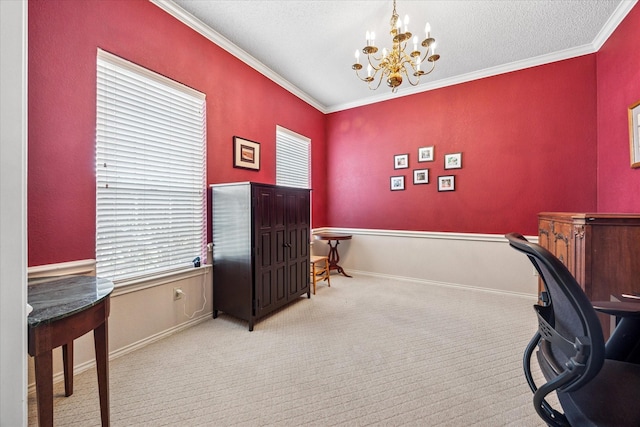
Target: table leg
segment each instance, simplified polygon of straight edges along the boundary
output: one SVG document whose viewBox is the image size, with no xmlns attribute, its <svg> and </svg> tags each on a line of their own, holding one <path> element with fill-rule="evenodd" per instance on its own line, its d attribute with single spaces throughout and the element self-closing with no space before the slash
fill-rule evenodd
<svg viewBox="0 0 640 427">
<path fill-rule="evenodd" d="M 328 242 L 330 249 L 328 257 L 329 259 L 329 271 L 336 270 L 340 273 L 347 277 L 353 277 L 346 273 L 342 267 L 338 264 L 340 259 L 337 247 L 338 247 L 339 243 L 338 239 L 335 241 L 335 245 L 332 245 L 333 240 L 328 240 Z"/>
<path fill-rule="evenodd" d="M 103 323 L 94 329 L 94 342 L 96 357 L 96 362 L 100 403 L 101 419 L 102 426 L 106 427 L 110 425 L 109 401 L 109 380 L 108 357 L 108 330 L 107 319 Z"/>
<path fill-rule="evenodd" d="M 34 357 L 34 362 L 36 381 L 36 393 L 37 401 L 38 423 L 40 427 L 46 427 L 53 426 L 53 383 L 52 360 L 52 350 L 48 350 Z"/>
<path fill-rule="evenodd" d="M 633 357 L 634 349 L 638 347 L 640 340 L 640 318 L 627 317 L 621 319 L 619 323 L 615 328 L 611 336 L 607 341 L 605 345 L 605 357 L 608 359 L 623 361 L 633 361 L 628 359 Z"/>
<path fill-rule="evenodd" d="M 73 393 L 73 356 L 74 352 L 73 345 L 73 341 L 70 342 L 62 346 L 63 364 L 64 372 L 65 396 L 71 396 Z"/>
</svg>

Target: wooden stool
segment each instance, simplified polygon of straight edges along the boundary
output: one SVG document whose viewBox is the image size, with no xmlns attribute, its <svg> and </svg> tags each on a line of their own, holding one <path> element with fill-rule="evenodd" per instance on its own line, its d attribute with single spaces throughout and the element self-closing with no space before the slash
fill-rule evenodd
<svg viewBox="0 0 640 427">
<path fill-rule="evenodd" d="M 327 256 L 310 256 L 310 270 L 311 278 L 313 286 L 313 294 L 316 295 L 316 284 L 318 276 L 323 280 L 327 280 L 329 288 L 330 287 L 329 260 Z"/>
</svg>

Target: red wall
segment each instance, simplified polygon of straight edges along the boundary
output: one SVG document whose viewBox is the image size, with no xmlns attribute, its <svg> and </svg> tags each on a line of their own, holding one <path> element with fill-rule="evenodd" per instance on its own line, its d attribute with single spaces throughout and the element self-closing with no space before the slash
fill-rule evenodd
<svg viewBox="0 0 640 427">
<path fill-rule="evenodd" d="M 95 153 L 96 51 L 98 47 L 193 87 L 207 95 L 207 176 L 208 183 L 239 181 L 275 182 L 275 126 L 281 125 L 312 139 L 314 201 L 313 218 L 318 225 L 325 223 L 325 169 L 326 159 L 324 115 L 232 56 L 146 0 L 110 1 L 47 1 L 29 0 L 29 85 L 28 208 L 29 266 L 95 257 Z M 232 167 L 232 135 L 238 135 L 261 143 L 261 170 L 257 172 Z"/>
<path fill-rule="evenodd" d="M 330 226 L 367 228 L 489 233 L 518 232 L 537 235 L 536 216 L 539 211 L 592 211 L 596 209 L 596 55 L 588 55 L 577 58 L 479 80 L 331 114 L 328 120 L 329 161 L 328 168 L 328 190 L 331 195 L 328 216 Z M 452 192 L 437 192 L 437 175 L 456 175 L 456 190 Z M 462 169 L 444 171 L 444 154 L 462 152 Z M 417 147 L 435 145 L 435 162 L 417 163 Z M 426 185 L 412 185 L 412 170 L 429 167 L 430 183 Z M 405 175 L 406 191 L 389 191 L 389 180 L 391 175 Z M 393 170 L 393 155 L 409 153 L 409 169 Z"/>
<path fill-rule="evenodd" d="M 275 124 L 279 124 L 312 139 L 313 226 L 491 233 L 518 232 L 537 235 L 536 216 L 539 211 L 640 211 L 640 169 L 630 170 L 626 108 L 640 98 L 640 58 L 635 45 L 640 36 L 640 4 L 635 7 L 598 53 L 335 113 L 325 116 L 145 0 L 72 2 L 29 0 L 29 115 L 28 204 L 29 266 L 95 257 L 95 83 L 97 46 L 207 93 L 208 145 L 208 183 L 254 180 L 271 183 L 275 181 Z M 261 172 L 232 168 L 232 135 L 238 135 L 262 143 Z M 444 153 L 463 152 L 463 169 L 444 171 Z M 456 192 L 437 192 L 437 175 L 456 175 Z M 435 145 L 435 162 L 417 163 L 417 147 Z M 430 184 L 412 185 L 412 170 L 425 167 L 430 169 Z M 406 191 L 391 192 L 388 187 L 391 175 L 406 175 Z M 393 170 L 393 154 L 409 153 L 410 169 Z"/>
<path fill-rule="evenodd" d="M 598 209 L 603 212 L 640 212 L 640 169 L 631 169 L 630 164 L 630 153 L 628 107 L 640 99 L 640 50 L 637 45 L 640 40 L 640 4 L 637 4 L 603 46 L 597 54 L 598 135 Z"/>
</svg>

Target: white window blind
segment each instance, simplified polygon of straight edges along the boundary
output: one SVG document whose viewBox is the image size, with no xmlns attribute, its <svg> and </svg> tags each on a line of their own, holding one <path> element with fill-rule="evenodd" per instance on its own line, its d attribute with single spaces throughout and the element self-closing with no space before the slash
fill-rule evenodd
<svg viewBox="0 0 640 427">
<path fill-rule="evenodd" d="M 311 187 L 310 176 L 310 139 L 277 125 L 276 130 L 276 184 L 300 188 L 305 188 L 309 189 Z"/>
<path fill-rule="evenodd" d="M 99 49 L 97 59 L 96 193 L 96 249 L 97 275 L 117 281 L 156 274 L 191 266 L 195 257 L 204 258 L 206 243 L 206 126 L 205 95 L 183 85 Z"/>
</svg>

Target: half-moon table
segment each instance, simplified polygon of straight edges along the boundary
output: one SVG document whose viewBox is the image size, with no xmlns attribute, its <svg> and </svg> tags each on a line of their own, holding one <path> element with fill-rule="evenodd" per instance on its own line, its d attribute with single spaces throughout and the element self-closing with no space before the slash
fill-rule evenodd
<svg viewBox="0 0 640 427">
<path fill-rule="evenodd" d="M 337 247 L 342 240 L 351 240 L 353 236 L 349 234 L 329 233 L 318 233 L 314 234 L 314 238 L 318 240 L 324 240 L 328 242 L 330 250 L 328 255 L 329 261 L 329 273 L 332 270 L 337 270 L 341 274 L 347 277 L 353 277 L 346 273 L 342 267 L 338 264 L 340 259 Z"/>
<path fill-rule="evenodd" d="M 70 396 L 73 392 L 73 340 L 93 330 L 95 350 L 102 426 L 109 426 L 108 351 L 108 328 L 107 321 L 110 309 L 110 295 L 114 287 L 111 281 L 93 276 L 60 276 L 29 281 L 28 290 L 28 303 L 34 308 L 28 317 L 28 354 L 34 357 L 37 401 L 38 420 L 39 426 L 53 426 L 53 389 L 52 350 L 62 345 L 64 371 L 65 395 Z"/>
</svg>

